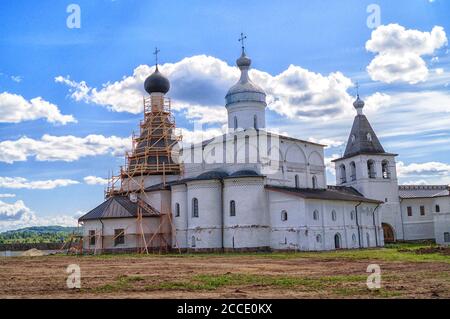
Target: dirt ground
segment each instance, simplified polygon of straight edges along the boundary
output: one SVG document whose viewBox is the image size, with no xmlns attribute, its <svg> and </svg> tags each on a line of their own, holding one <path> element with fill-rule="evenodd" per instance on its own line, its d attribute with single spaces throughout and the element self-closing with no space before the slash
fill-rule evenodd
<svg viewBox="0 0 450 319">
<path fill-rule="evenodd" d="M 335 254 L 325 255 L 290 254 L 274 255 L 232 254 L 234 255 L 196 255 L 178 256 L 174 255 L 126 256 L 59 256 L 0 258 L 0 298 L 181 298 L 185 299 L 206 298 L 450 298 L 450 263 L 445 261 L 430 261 L 424 262 L 388 260 L 368 258 L 345 258 Z M 369 290 L 366 285 L 368 264 L 380 264 L 382 275 L 381 289 Z M 71 290 L 66 287 L 67 274 L 65 269 L 71 264 L 78 264 L 81 269 L 81 289 Z"/>
</svg>

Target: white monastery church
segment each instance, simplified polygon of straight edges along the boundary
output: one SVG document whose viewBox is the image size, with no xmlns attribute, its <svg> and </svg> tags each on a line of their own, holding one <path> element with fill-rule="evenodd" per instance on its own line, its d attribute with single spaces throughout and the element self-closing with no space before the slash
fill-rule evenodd
<svg viewBox="0 0 450 319">
<path fill-rule="evenodd" d="M 240 80 L 227 92 L 225 106 L 228 112 L 228 134 L 182 149 L 167 94 L 170 88 L 170 81 L 157 70 L 145 80 L 145 90 L 150 95 L 144 98 L 144 119 L 140 124 L 140 135 L 133 138 L 133 149 L 126 156 L 126 165 L 120 169 L 120 174 L 112 178 L 106 193 L 106 201 L 79 219 L 83 227 L 83 249 L 89 252 L 168 250 L 210 251 L 256 251 L 279 250 L 312 251 L 381 247 L 386 241 L 409 240 L 434 240 L 441 244 L 450 244 L 450 194 L 448 186 L 399 186 L 396 173 L 396 155 L 385 151 L 363 112 L 364 103 L 358 95 L 354 105 L 357 112 L 343 158 L 334 161 L 336 166 L 336 186 L 327 185 L 324 158 L 324 145 L 267 132 L 265 126 L 266 93 L 250 80 L 248 72 L 252 62 L 243 49 L 237 64 L 241 72 Z"/>
</svg>

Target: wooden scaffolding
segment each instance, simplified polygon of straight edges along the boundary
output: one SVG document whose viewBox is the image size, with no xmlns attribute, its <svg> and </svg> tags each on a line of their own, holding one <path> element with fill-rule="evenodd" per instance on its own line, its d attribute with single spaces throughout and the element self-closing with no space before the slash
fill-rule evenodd
<svg viewBox="0 0 450 319">
<path fill-rule="evenodd" d="M 144 111 L 144 118 L 140 123 L 140 136 L 133 134 L 131 151 L 125 154 L 125 165 L 120 167 L 119 175 L 110 174 L 105 194 L 106 199 L 115 196 L 135 196 L 138 206 L 136 232 L 137 249 L 138 253 L 149 253 L 149 249 L 155 242 L 159 243 L 159 251 L 170 249 L 170 239 L 164 229 L 167 222 L 170 226 L 169 236 L 175 232 L 170 210 L 159 212 L 159 224 L 156 232 L 145 232 L 143 221 L 144 213 L 155 214 L 155 209 L 149 205 L 149 199 L 145 189 L 145 176 L 162 176 L 162 186 L 166 186 L 167 176 L 174 175 L 180 178 L 183 174 L 183 166 L 179 161 L 180 143 L 182 139 L 181 133 L 176 127 L 176 123 L 171 111 L 171 100 L 161 95 L 155 94 L 143 99 Z"/>
</svg>

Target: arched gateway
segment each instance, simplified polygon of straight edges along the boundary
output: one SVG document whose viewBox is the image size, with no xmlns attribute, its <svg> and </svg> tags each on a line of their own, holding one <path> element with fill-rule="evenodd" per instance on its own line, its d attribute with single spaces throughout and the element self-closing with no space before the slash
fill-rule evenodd
<svg viewBox="0 0 450 319">
<path fill-rule="evenodd" d="M 384 239 L 385 243 L 394 242 L 395 242 L 395 236 L 394 231 L 392 226 L 386 223 L 382 223 L 382 226 L 384 235 Z"/>
</svg>

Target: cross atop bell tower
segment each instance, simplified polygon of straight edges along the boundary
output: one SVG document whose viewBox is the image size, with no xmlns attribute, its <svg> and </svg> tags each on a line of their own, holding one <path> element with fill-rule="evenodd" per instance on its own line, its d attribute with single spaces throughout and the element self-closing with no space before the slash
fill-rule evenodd
<svg viewBox="0 0 450 319">
<path fill-rule="evenodd" d="M 244 42 L 247 38 L 246 34 L 245 36 L 244 33 L 241 32 L 241 35 L 239 39 L 237 40 L 240 42 L 241 42 L 242 48 L 242 52 L 244 55 L 245 51 L 245 42 Z"/>
<path fill-rule="evenodd" d="M 160 52 L 160 50 L 156 47 L 155 46 L 155 51 L 153 53 L 155 56 L 155 65 L 158 66 L 158 55 Z"/>
</svg>

